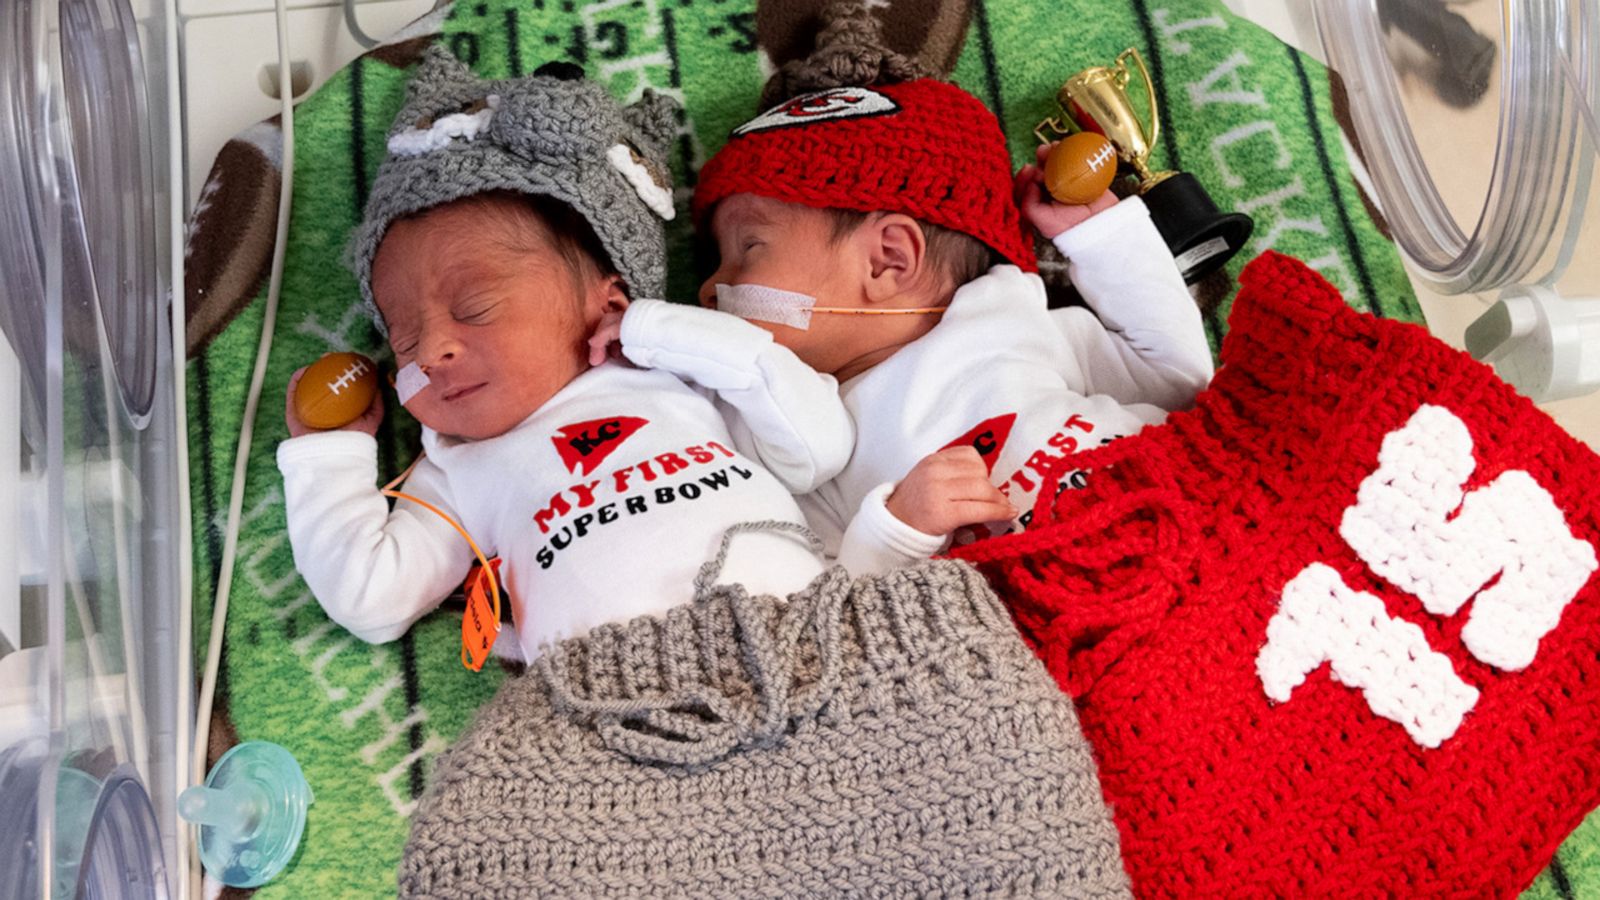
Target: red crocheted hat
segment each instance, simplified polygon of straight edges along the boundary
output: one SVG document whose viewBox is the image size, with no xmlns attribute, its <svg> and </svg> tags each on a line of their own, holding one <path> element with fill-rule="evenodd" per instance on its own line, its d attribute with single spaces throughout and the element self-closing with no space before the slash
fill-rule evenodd
<svg viewBox="0 0 1600 900">
<path fill-rule="evenodd" d="M 1062 462 L 1088 474 L 1081 489 L 1045 491 L 1028 531 L 959 548 L 954 555 L 979 563 L 1058 682 L 1073 695 L 1119 827 L 1134 893 L 1140 897 L 1513 896 L 1536 876 L 1560 843 L 1600 800 L 1600 538 L 1600 458 L 1479 363 L 1410 325 L 1358 313 L 1306 265 L 1270 252 L 1243 270 L 1218 375 L 1190 412 Z"/>
<path fill-rule="evenodd" d="M 897 212 L 970 235 L 1027 272 L 1038 268 L 1030 236 L 1025 235 L 1013 196 L 1010 161 L 998 120 L 979 100 L 955 85 L 930 78 L 901 83 L 828 89 L 795 96 L 735 129 L 728 143 L 700 169 L 692 206 L 696 227 L 703 230 L 714 205 L 733 194 L 748 193 L 818 208 Z"/>
</svg>

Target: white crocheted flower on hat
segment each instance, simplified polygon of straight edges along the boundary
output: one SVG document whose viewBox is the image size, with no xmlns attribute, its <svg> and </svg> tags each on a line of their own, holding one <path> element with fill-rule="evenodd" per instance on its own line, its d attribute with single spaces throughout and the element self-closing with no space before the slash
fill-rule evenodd
<svg viewBox="0 0 1600 900">
<path fill-rule="evenodd" d="M 412 157 L 424 155 L 444 147 L 458 139 L 468 141 L 474 140 L 488 128 L 500 103 L 500 97 L 491 94 L 469 105 L 463 110 L 438 117 L 419 120 L 413 127 L 391 135 L 387 144 L 388 153 L 396 157 Z"/>
</svg>

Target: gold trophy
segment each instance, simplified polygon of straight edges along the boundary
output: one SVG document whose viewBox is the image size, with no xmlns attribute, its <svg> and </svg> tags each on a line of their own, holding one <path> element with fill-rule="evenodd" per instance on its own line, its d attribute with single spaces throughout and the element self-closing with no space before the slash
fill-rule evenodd
<svg viewBox="0 0 1600 900">
<path fill-rule="evenodd" d="M 1051 142 L 1046 129 L 1056 135 L 1069 135 L 1081 131 L 1097 133 L 1110 141 L 1120 161 L 1138 180 L 1137 192 L 1143 197 L 1154 223 L 1170 248 L 1186 282 L 1191 284 L 1222 265 L 1243 247 L 1253 229 L 1253 221 L 1247 214 L 1222 212 L 1191 173 L 1152 170 L 1148 160 L 1160 135 L 1160 115 L 1150 73 L 1138 51 L 1131 47 L 1119 55 L 1112 66 L 1093 66 L 1068 78 L 1056 95 L 1061 114 L 1041 121 L 1034 132 L 1042 144 Z M 1132 79 L 1129 58 L 1138 66 L 1149 102 L 1150 122 L 1148 129 L 1135 113 L 1126 90 Z"/>
</svg>

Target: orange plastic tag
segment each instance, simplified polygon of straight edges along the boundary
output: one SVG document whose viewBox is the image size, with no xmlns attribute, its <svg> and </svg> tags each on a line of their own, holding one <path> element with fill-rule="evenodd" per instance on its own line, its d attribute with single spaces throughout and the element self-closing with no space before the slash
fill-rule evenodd
<svg viewBox="0 0 1600 900">
<path fill-rule="evenodd" d="M 462 663 L 471 671 L 480 671 L 487 659 L 502 626 L 491 598 L 497 584 L 501 560 L 495 558 L 489 561 L 494 574 L 487 572 L 482 565 L 475 565 L 466 582 L 466 607 L 462 624 Z"/>
</svg>

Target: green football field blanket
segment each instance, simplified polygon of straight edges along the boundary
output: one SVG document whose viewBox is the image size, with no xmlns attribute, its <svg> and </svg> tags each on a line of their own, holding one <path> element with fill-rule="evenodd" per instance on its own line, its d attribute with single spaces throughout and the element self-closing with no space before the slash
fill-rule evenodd
<svg viewBox="0 0 1600 900">
<path fill-rule="evenodd" d="M 674 162 L 679 213 L 685 213 L 694 171 L 751 114 L 769 62 L 758 40 L 766 22 L 750 0 L 465 0 L 433 14 L 336 74 L 297 106 L 293 217 L 275 342 L 255 428 L 213 730 L 213 753 L 236 739 L 275 740 L 296 754 L 315 792 L 303 847 L 290 868 L 260 892 L 276 898 L 392 895 L 409 815 L 427 782 L 430 760 L 453 741 L 505 675 L 494 663 L 475 675 L 459 664 L 459 609 L 445 608 L 388 646 L 366 646 L 328 620 L 295 572 L 284 524 L 283 494 L 273 450 L 286 435 L 280 404 L 290 372 L 331 350 L 357 350 L 384 359 L 388 351 L 361 310 L 354 280 L 341 263 L 345 241 L 359 216 L 411 66 L 429 42 L 441 40 L 485 78 L 520 75 L 551 59 L 571 59 L 625 100 L 650 87 L 680 99 L 685 110 Z M 1015 0 L 955 4 L 892 0 L 880 14 L 917 41 L 937 42 L 942 28 L 955 80 L 990 105 L 1005 124 L 1015 162 L 1032 159 L 1034 124 L 1052 113 L 1053 94 L 1067 75 L 1137 46 L 1150 64 L 1164 125 L 1153 162 L 1197 174 L 1221 207 L 1249 212 L 1257 223 L 1251 244 L 1206 288 L 1219 303 L 1206 317 L 1214 342 L 1224 327 L 1231 276 L 1250 257 L 1270 247 L 1308 260 L 1358 306 L 1381 316 L 1421 321 L 1398 257 L 1351 181 L 1325 70 L 1209 0 L 1065 0 L 1047 5 Z M 278 185 L 282 132 L 269 120 L 227 144 L 196 202 L 186 254 L 197 649 L 203 652 L 221 549 L 233 454 L 260 328 Z M 1591 819 L 1528 893 L 1530 897 L 1575 897 L 1600 892 L 1600 825 Z M 378 443 L 384 478 L 403 469 L 417 448 L 417 427 L 392 404 Z M 692 298 L 696 281 L 687 215 L 679 215 L 669 232 L 671 298 Z"/>
</svg>

